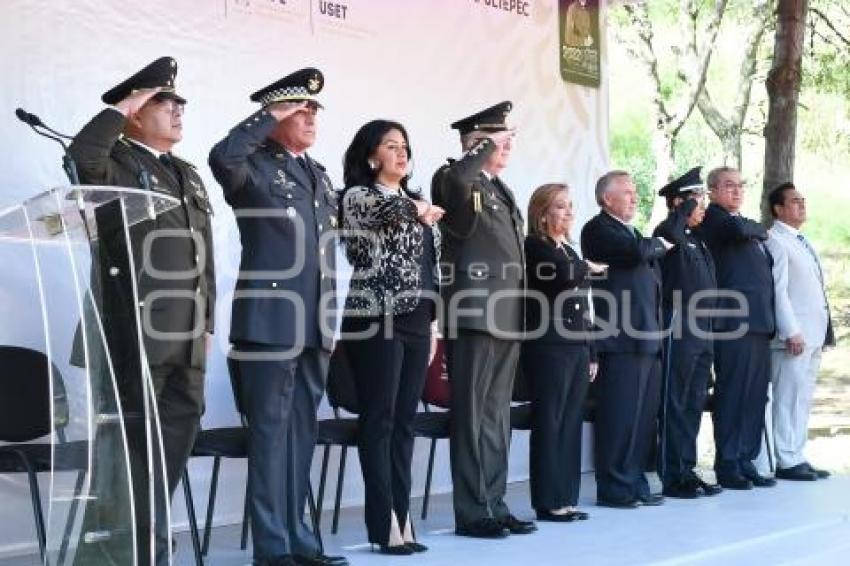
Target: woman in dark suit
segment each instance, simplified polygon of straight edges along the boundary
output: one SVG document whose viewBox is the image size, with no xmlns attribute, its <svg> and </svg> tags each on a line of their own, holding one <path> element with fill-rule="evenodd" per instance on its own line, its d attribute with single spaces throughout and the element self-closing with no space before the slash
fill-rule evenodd
<svg viewBox="0 0 850 566">
<path fill-rule="evenodd" d="M 580 483 L 581 445 L 584 402 L 589 382 L 594 378 L 597 367 L 589 340 L 589 275 L 603 272 L 607 266 L 583 260 L 569 238 L 574 219 L 569 189 L 565 184 L 547 184 L 536 189 L 529 202 L 528 220 L 529 228 L 525 243 L 529 297 L 527 303 L 527 330 L 532 337 L 522 345 L 522 368 L 532 390 L 532 417 L 530 447 L 530 479 L 532 504 L 539 520 L 561 522 L 586 519 L 589 515 L 576 509 Z"/>
<path fill-rule="evenodd" d="M 346 348 L 352 371 L 360 407 L 358 445 L 365 490 L 365 515 L 369 542 L 380 545 L 381 553 L 404 555 L 428 549 L 415 541 L 409 511 L 413 442 L 412 422 L 421 396 L 432 351 L 437 289 L 436 267 L 438 262 L 439 234 L 433 226 L 443 214 L 443 209 L 432 205 L 407 187 L 409 161 L 411 154 L 407 133 L 401 124 L 384 120 L 376 120 L 366 124 L 358 131 L 346 152 L 344 160 L 344 189 L 340 210 L 346 255 L 353 268 L 342 324 L 342 346 Z"/>
</svg>

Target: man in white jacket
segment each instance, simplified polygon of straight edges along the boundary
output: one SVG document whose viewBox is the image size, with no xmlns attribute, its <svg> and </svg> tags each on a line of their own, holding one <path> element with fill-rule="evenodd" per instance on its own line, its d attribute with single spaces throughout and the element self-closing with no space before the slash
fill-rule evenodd
<svg viewBox="0 0 850 566">
<path fill-rule="evenodd" d="M 770 209 L 775 221 L 769 232 L 770 237 L 766 244 L 774 259 L 773 269 L 777 333 L 772 344 L 772 377 L 773 399 L 772 403 L 774 446 L 777 464 L 776 478 L 789 480 L 813 480 L 829 477 L 829 471 L 815 469 L 807 462 L 804 453 L 808 430 L 808 419 L 823 346 L 835 345 L 821 264 L 817 253 L 800 230 L 806 219 L 805 199 L 792 183 L 783 183 L 769 194 Z"/>
</svg>

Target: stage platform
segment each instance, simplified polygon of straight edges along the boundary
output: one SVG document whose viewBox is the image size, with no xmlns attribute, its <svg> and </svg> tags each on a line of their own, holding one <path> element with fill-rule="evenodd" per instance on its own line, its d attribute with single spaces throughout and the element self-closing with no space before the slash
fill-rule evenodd
<svg viewBox="0 0 850 566">
<path fill-rule="evenodd" d="M 346 554 L 354 566 L 386 566 L 400 564 L 439 566 L 508 565 L 516 566 L 571 565 L 699 564 L 712 565 L 847 565 L 850 557 L 850 475 L 812 483 L 781 482 L 774 488 L 739 492 L 727 491 L 715 497 L 689 501 L 668 499 L 662 507 L 619 510 L 593 506 L 595 489 L 592 474 L 584 474 L 581 507 L 592 515 L 588 521 L 564 524 L 540 522 L 538 533 L 493 541 L 454 536 L 450 493 L 433 497 L 428 520 L 415 522 L 421 542 L 429 546 L 428 553 L 408 557 L 390 557 L 371 552 L 366 537 L 361 508 L 343 509 L 339 534 L 330 535 L 331 512 L 323 512 L 322 528 L 327 551 L 332 554 Z M 239 550 L 239 528 L 228 527 L 214 530 L 208 566 L 250 565 L 250 555 Z M 531 517 L 527 482 L 510 484 L 508 501 L 515 514 L 523 518 Z M 189 538 L 180 535 L 177 565 L 186 566 L 193 564 Z M 416 500 L 412 509 L 418 514 L 421 502 Z"/>
<path fill-rule="evenodd" d="M 634 565 L 639 564 L 694 565 L 844 565 L 850 563 L 850 476 L 838 476 L 818 482 L 781 482 L 774 488 L 739 492 L 727 491 L 715 497 L 689 501 L 668 499 L 663 506 L 630 510 L 603 509 L 593 505 L 593 474 L 584 474 L 581 507 L 592 515 L 588 521 L 562 524 L 540 522 L 538 533 L 489 541 L 454 536 L 450 493 L 433 496 L 428 520 L 416 522 L 420 541 L 431 548 L 424 554 L 407 557 L 390 557 L 371 552 L 366 540 L 361 508 L 347 508 L 342 511 L 339 534 L 330 535 L 331 512 L 324 510 L 322 524 L 327 553 L 347 555 L 353 566 L 427 565 L 431 566 L 530 565 Z M 250 553 L 239 549 L 239 526 L 214 528 L 211 547 L 206 563 L 210 566 L 239 566 L 251 564 Z M 508 501 L 516 516 L 530 518 L 527 482 L 510 484 Z M 189 536 L 179 533 L 176 565 L 194 565 Z M 37 565 L 34 558 L 0 560 L 3 566 Z M 418 517 L 421 501 L 415 500 L 413 508 Z"/>
</svg>

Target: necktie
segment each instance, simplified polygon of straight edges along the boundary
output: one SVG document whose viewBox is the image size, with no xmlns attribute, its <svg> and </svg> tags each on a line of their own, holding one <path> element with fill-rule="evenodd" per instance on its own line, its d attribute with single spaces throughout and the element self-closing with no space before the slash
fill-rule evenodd
<svg viewBox="0 0 850 566">
<path fill-rule="evenodd" d="M 159 155 L 158 159 L 164 166 L 179 182 L 181 178 L 178 170 L 174 163 L 172 157 L 167 153 L 163 153 Z"/>
<path fill-rule="evenodd" d="M 316 180 L 311 169 L 307 164 L 305 158 L 302 156 L 297 156 L 296 160 L 302 169 L 306 174 L 311 184 L 311 188 L 315 189 L 316 185 Z"/>
<path fill-rule="evenodd" d="M 822 286 L 824 281 L 823 278 L 823 274 L 820 262 L 817 254 L 814 249 L 802 233 L 798 233 L 797 238 L 804 246 L 811 255 L 814 260 L 818 270 L 819 279 Z"/>
</svg>

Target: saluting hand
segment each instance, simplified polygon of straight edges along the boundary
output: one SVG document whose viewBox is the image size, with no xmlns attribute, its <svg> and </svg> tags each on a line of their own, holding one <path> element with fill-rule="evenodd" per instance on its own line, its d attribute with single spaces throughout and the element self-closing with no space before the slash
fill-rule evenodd
<svg viewBox="0 0 850 566">
<path fill-rule="evenodd" d="M 279 122 L 295 114 L 300 111 L 305 111 L 308 107 L 308 101 L 303 101 L 301 102 L 278 102 L 270 105 L 265 109 Z"/>
<path fill-rule="evenodd" d="M 152 98 L 162 90 L 161 86 L 148 89 L 142 89 L 135 91 L 117 103 L 115 107 L 127 117 L 131 118 Z"/>
</svg>

